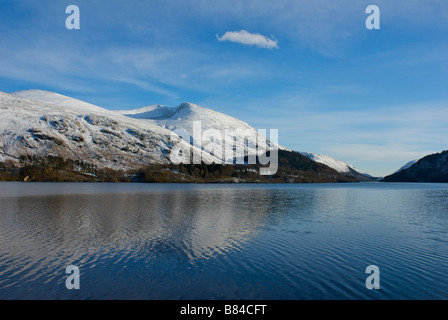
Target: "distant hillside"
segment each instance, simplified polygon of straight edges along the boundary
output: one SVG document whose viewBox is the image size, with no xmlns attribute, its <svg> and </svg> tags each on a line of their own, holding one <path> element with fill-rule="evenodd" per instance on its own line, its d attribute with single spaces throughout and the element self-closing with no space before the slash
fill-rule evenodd
<svg viewBox="0 0 448 320">
<path fill-rule="evenodd" d="M 325 165 L 317 163 L 298 153 L 289 151 L 279 150 L 279 167 L 276 174 L 269 176 L 259 175 L 260 164 L 251 165 L 245 164 L 240 165 L 204 164 L 157 164 L 145 165 L 138 169 L 133 169 L 126 171 L 102 168 L 87 162 L 50 156 L 45 157 L 27 156 L 20 156 L 20 166 L 11 161 L 0 163 L 0 181 L 64 182 L 140 182 L 169 183 L 186 182 L 209 183 L 324 183 L 347 182 L 358 182 L 359 180 L 341 173 Z"/>
<path fill-rule="evenodd" d="M 448 182 L 448 150 L 440 153 L 429 155 L 421 159 L 412 165 L 393 174 L 385 177 L 384 180 L 386 182 Z"/>
</svg>

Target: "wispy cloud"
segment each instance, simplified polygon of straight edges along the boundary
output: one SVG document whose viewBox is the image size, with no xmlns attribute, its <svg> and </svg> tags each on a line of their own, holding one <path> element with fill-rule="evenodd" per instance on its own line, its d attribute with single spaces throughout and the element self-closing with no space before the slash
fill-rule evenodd
<svg viewBox="0 0 448 320">
<path fill-rule="evenodd" d="M 220 41 L 228 41 L 248 45 L 258 46 L 258 47 L 270 49 L 278 48 L 278 41 L 274 39 L 268 38 L 260 34 L 251 33 L 246 30 L 241 30 L 239 31 L 229 31 L 224 34 L 221 37 L 217 35 L 217 39 Z"/>
</svg>

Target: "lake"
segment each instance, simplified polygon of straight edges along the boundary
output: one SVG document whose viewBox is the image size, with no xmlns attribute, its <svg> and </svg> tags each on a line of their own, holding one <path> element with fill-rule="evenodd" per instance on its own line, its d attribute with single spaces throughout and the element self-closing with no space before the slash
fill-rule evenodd
<svg viewBox="0 0 448 320">
<path fill-rule="evenodd" d="M 91 183 L 37 183 L 3 182 L 0 186 L 0 299 L 207 299 L 293 300 L 313 299 L 448 299 L 448 184 L 367 183 L 339 184 L 111 184 Z M 78 266 L 80 273 L 80 289 L 67 290 L 66 266 Z M 368 290 L 366 286 L 366 268 L 371 265 L 377 266 L 380 288 Z"/>
</svg>

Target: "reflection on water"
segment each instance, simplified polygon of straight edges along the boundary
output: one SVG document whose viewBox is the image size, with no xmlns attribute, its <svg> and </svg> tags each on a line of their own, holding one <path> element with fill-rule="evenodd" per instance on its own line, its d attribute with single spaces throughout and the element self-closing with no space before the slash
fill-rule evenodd
<svg viewBox="0 0 448 320">
<path fill-rule="evenodd" d="M 28 251 L 30 246 L 42 244 L 64 248 L 71 248 L 70 252 L 76 253 L 72 258 L 78 260 L 85 252 L 79 253 L 75 248 L 87 248 L 93 252 L 104 248 L 109 249 L 113 246 L 114 250 L 134 250 L 171 246 L 179 254 L 190 261 L 200 258 L 208 259 L 218 253 L 231 250 L 252 237 L 260 222 L 267 213 L 269 198 L 262 196 L 267 191 L 258 191 L 259 200 L 257 204 L 247 210 L 239 210 L 239 206 L 250 200 L 241 197 L 236 190 L 225 190 L 218 193 L 210 192 L 180 192 L 176 191 L 164 194 L 130 195 L 93 195 L 71 196 L 67 195 L 4 199 L 2 204 L 4 212 L 14 212 L 15 216 L 10 216 L 8 222 L 1 225 L 2 234 L 14 234 L 13 240 L 17 248 L 22 247 Z"/>
<path fill-rule="evenodd" d="M 448 283 L 445 276 L 448 270 L 448 189 L 446 185 L 365 184 L 344 186 L 338 185 L 179 185 L 97 184 L 42 184 L 0 183 L 0 299 L 299 299 L 418 299 L 447 299 Z M 381 290 L 370 291 L 365 288 L 365 268 L 372 263 L 381 269 Z M 81 289 L 70 291 L 65 288 L 65 268 L 73 263 L 81 269 Z"/>
</svg>

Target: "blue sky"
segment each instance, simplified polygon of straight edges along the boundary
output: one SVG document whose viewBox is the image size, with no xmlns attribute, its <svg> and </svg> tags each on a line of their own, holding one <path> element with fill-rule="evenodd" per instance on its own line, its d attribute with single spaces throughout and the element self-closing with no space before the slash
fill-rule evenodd
<svg viewBox="0 0 448 320">
<path fill-rule="evenodd" d="M 110 109 L 136 108 L 154 104 L 176 106 L 186 100 L 239 118 L 259 129 L 279 129 L 279 144 L 295 150 L 326 154 L 350 163 L 361 170 L 379 176 L 390 174 L 410 160 L 447 149 L 448 125 L 448 2 L 444 0 L 382 1 L 278 0 L 220 0 L 74 1 L 50 1 L 0 0 L 0 91 L 7 92 L 30 89 L 41 89 L 68 95 Z M 381 30 L 369 30 L 365 27 L 366 7 L 372 3 L 380 8 Z M 66 7 L 73 4 L 79 6 L 81 17 L 81 30 L 66 30 Z"/>
</svg>

